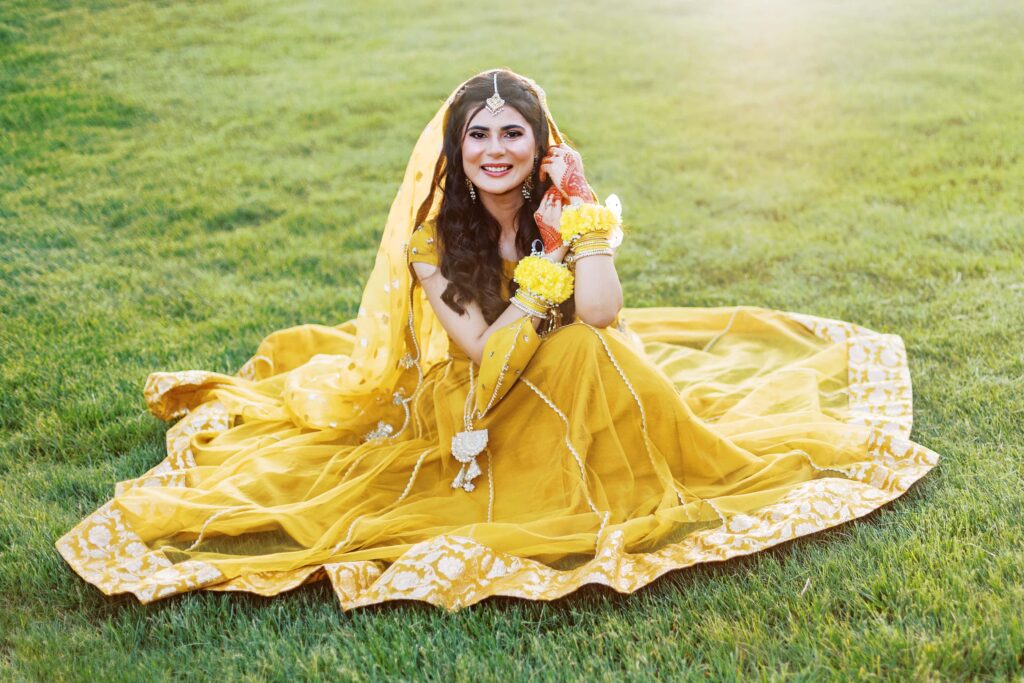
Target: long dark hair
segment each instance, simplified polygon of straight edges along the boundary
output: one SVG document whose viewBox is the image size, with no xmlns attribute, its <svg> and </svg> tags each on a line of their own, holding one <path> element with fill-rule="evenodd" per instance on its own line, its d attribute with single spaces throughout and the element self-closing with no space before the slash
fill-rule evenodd
<svg viewBox="0 0 1024 683">
<path fill-rule="evenodd" d="M 443 141 L 444 177 L 440 184 L 442 199 L 436 223 L 442 275 L 450 282 L 441 299 L 461 316 L 465 311 L 464 305 L 475 300 L 489 325 L 509 306 L 500 291 L 502 266 L 499 248 L 500 224 L 483 206 L 481 201 L 474 202 L 469 195 L 462 160 L 462 134 L 467 122 L 484 106 L 484 101 L 495 92 L 492 72 L 471 79 L 455 97 L 446 115 Z M 528 121 L 535 139 L 537 163 L 532 170 L 533 186 L 530 199 L 526 199 L 514 218 L 518 226 L 515 242 L 518 255 L 529 255 L 533 242 L 541 237 L 533 216 L 551 180 L 538 181 L 538 164 L 547 152 L 549 128 L 542 104 L 527 83 L 508 70 L 498 70 L 497 75 L 498 89 L 507 106 L 514 108 Z M 560 306 L 565 322 L 572 322 L 575 307 L 571 297 Z M 511 294 L 517 290 L 514 280 L 511 284 Z"/>
</svg>

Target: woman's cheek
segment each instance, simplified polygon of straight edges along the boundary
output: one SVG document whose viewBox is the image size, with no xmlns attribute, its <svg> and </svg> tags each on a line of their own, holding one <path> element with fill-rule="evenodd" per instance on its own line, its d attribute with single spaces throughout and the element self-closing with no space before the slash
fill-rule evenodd
<svg viewBox="0 0 1024 683">
<path fill-rule="evenodd" d="M 463 158 L 470 161 L 475 161 L 480 156 L 481 152 L 480 146 L 470 139 L 463 143 Z"/>
</svg>

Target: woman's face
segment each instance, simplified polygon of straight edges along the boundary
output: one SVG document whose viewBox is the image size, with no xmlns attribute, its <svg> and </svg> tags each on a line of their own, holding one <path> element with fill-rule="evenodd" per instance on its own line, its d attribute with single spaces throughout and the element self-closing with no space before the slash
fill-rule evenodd
<svg viewBox="0 0 1024 683">
<path fill-rule="evenodd" d="M 536 148 L 534 134 L 526 119 L 514 108 L 507 106 L 497 115 L 493 115 L 484 107 L 468 122 L 462 141 L 462 159 L 466 177 L 482 192 L 498 195 L 520 190 L 522 184 L 533 171 L 533 165 Z"/>
</svg>

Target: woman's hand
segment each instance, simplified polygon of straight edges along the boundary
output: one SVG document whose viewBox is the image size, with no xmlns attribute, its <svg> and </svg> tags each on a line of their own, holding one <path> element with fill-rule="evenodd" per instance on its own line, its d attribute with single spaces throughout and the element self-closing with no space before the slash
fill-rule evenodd
<svg viewBox="0 0 1024 683">
<path fill-rule="evenodd" d="M 562 263 L 569 250 L 568 245 L 560 244 L 561 245 L 550 251 L 547 251 L 541 256 L 555 263 Z"/>
<path fill-rule="evenodd" d="M 559 145 L 550 147 L 539 167 L 539 177 L 542 182 L 546 176 L 550 177 L 554 187 L 558 189 L 565 203 L 591 203 L 596 202 L 596 198 L 591 191 L 584 175 L 582 158 L 575 150 L 563 143 Z"/>
<path fill-rule="evenodd" d="M 563 245 L 559 227 L 560 223 L 563 204 L 560 191 L 557 187 L 551 186 L 543 197 L 538 208 L 534 213 L 534 217 L 544 244 L 544 250 L 545 254 L 558 249 Z"/>
</svg>

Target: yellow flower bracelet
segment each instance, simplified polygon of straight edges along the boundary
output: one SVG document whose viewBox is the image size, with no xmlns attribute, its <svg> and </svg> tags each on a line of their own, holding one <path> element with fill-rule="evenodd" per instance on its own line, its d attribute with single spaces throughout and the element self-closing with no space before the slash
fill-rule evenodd
<svg viewBox="0 0 1024 683">
<path fill-rule="evenodd" d="M 582 203 L 564 207 L 562 211 L 559 228 L 563 242 L 571 247 L 581 236 L 593 233 L 608 235 L 616 228 L 620 226 L 619 216 L 611 208 L 598 204 Z"/>
<path fill-rule="evenodd" d="M 529 315 L 544 318 L 548 318 L 548 311 L 569 298 L 573 292 L 574 277 L 565 265 L 553 262 L 537 254 L 531 254 L 518 262 L 512 277 L 519 286 L 511 302 Z"/>
</svg>

